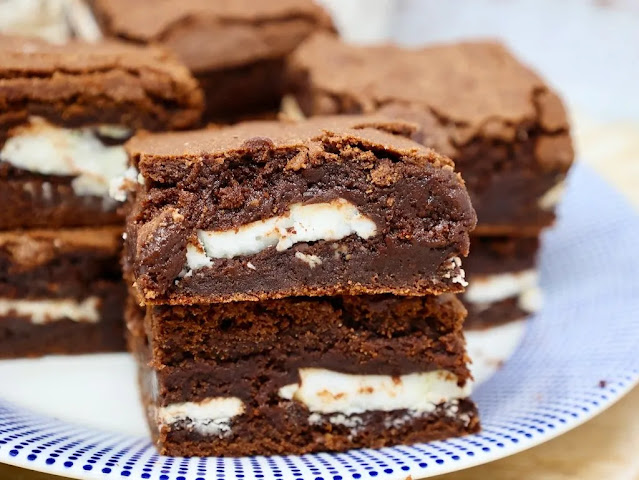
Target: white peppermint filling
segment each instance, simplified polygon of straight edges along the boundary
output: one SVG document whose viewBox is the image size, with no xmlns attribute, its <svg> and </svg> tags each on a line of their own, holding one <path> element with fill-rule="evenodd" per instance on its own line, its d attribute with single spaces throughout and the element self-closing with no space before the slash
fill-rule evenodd
<svg viewBox="0 0 639 480">
<path fill-rule="evenodd" d="M 280 397 L 300 402 L 313 414 L 340 414 L 348 416 L 371 411 L 381 411 L 408 410 L 421 413 L 434 411 L 440 404 L 467 397 L 472 389 L 469 381 L 462 388 L 457 384 L 458 380 L 454 374 L 442 370 L 414 373 L 395 377 L 388 375 L 365 375 L 347 374 L 319 368 L 301 368 L 299 372 L 300 382 L 282 387 L 279 391 Z"/>
<path fill-rule="evenodd" d="M 376 224 L 366 216 L 361 214 L 356 206 L 344 199 L 337 199 L 326 203 L 304 204 L 292 204 L 286 213 L 266 220 L 257 221 L 232 229 L 220 231 L 208 231 L 198 230 L 197 234 L 200 245 L 191 245 L 191 249 L 187 251 L 187 267 L 193 270 L 210 265 L 210 259 L 227 258 L 256 254 L 270 247 L 275 247 L 278 252 L 286 250 L 298 242 L 337 241 L 354 234 L 366 240 L 377 233 Z M 322 259 L 308 258 L 308 263 L 317 266 Z"/>
<path fill-rule="evenodd" d="M 464 294 L 464 301 L 479 305 L 488 306 L 493 303 L 501 301 L 514 297 L 518 298 L 519 307 L 528 312 L 532 313 L 539 310 L 542 302 L 540 290 L 538 286 L 538 275 L 536 271 L 531 269 L 518 272 L 482 276 L 473 278 Z"/>
<path fill-rule="evenodd" d="M 464 333 L 466 340 L 466 348 L 468 356 L 473 359 L 470 369 L 474 379 L 475 386 L 479 385 L 489 379 L 510 358 L 521 341 L 526 331 L 526 321 L 521 319 L 500 325 L 472 330 L 465 329 Z"/>
<path fill-rule="evenodd" d="M 128 193 L 134 191 L 136 183 L 144 185 L 144 179 L 135 167 L 130 166 L 120 175 L 109 180 L 109 197 L 119 202 L 123 202 L 126 201 Z"/>
<path fill-rule="evenodd" d="M 558 205 L 560 201 L 563 196 L 565 189 L 565 182 L 561 181 L 552 187 L 539 199 L 538 203 L 539 207 L 543 210 L 551 210 Z"/>
<path fill-rule="evenodd" d="M 298 251 L 297 253 L 296 251 L 295 257 L 305 263 L 312 269 L 322 264 L 322 261 L 318 256 L 314 255 L 309 255 Z"/>
<path fill-rule="evenodd" d="M 82 301 L 78 301 L 73 299 L 52 299 L 48 300 L 0 299 L 0 316 L 13 315 L 28 317 L 31 323 L 36 324 L 45 324 L 51 322 L 63 320 L 70 320 L 78 322 L 96 323 L 100 321 L 100 299 L 97 297 L 89 297 Z"/>
<path fill-rule="evenodd" d="M 334 425 L 340 425 L 349 428 L 351 435 L 356 435 L 365 428 L 367 423 L 366 418 L 363 414 L 357 414 L 347 415 L 340 413 L 326 415 L 322 415 L 318 413 L 311 413 L 308 418 L 308 422 L 312 425 L 321 424 L 326 421 Z M 383 419 L 385 429 L 399 429 L 408 424 L 413 422 L 418 419 L 428 415 L 433 412 L 425 411 L 408 410 L 400 416 L 390 415 Z M 459 400 L 454 399 L 439 406 L 447 417 L 456 419 L 468 427 L 472 418 L 466 413 L 460 413 L 459 408 Z"/>
<path fill-rule="evenodd" d="M 56 127 L 37 117 L 31 117 L 29 125 L 19 129 L 5 143 L 0 153 L 0 160 L 8 163 L 17 168 L 39 174 L 74 177 L 71 183 L 74 193 L 79 196 L 99 196 L 108 198 L 109 185 L 112 180 L 123 175 L 127 168 L 128 158 L 123 145 L 105 146 L 96 134 L 97 130 L 101 135 L 119 139 L 126 138 L 131 132 L 126 128 L 115 126 L 88 127 L 73 129 Z"/>
<path fill-rule="evenodd" d="M 157 417 L 159 422 L 164 425 L 171 425 L 180 422 L 185 422 L 187 427 L 205 435 L 210 435 L 223 436 L 227 434 L 231 431 L 231 419 L 244 413 L 244 404 L 238 397 L 212 397 L 199 402 L 188 402 L 176 403 L 163 407 L 157 408 Z"/>
<path fill-rule="evenodd" d="M 461 268 L 462 264 L 461 259 L 457 256 L 455 256 L 450 259 L 449 271 L 444 274 L 444 278 L 452 278 L 452 283 L 459 283 L 463 287 L 467 287 L 468 283 L 465 279 L 465 270 Z M 458 273 L 454 275 L 452 273 L 458 269 Z"/>
</svg>

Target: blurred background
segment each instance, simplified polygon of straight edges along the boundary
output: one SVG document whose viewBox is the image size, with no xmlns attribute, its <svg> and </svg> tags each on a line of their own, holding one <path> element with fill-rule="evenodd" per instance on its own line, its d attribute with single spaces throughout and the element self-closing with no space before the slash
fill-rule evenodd
<svg viewBox="0 0 639 480">
<path fill-rule="evenodd" d="M 610 120 L 629 118 L 639 119 L 639 95 L 636 90 L 639 79 L 639 0 L 360 0 L 322 0 L 335 14 L 338 24 L 348 39 L 359 42 L 394 41 L 408 45 L 438 42 L 477 37 L 493 37 L 503 40 L 522 58 L 534 66 L 558 89 L 573 108 Z"/>
</svg>

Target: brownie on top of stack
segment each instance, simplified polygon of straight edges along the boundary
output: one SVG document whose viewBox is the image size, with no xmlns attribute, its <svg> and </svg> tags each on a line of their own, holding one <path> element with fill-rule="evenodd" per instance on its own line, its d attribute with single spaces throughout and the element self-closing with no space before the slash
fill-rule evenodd
<svg viewBox="0 0 639 480">
<path fill-rule="evenodd" d="M 39 40 L 0 36 L 0 219 L 0 357 L 123 349 L 122 319 L 124 292 L 119 265 L 123 217 L 118 211 L 119 203 L 109 198 L 109 181 L 125 173 L 128 159 L 123 145 L 138 129 L 163 130 L 186 128 L 198 122 L 202 107 L 202 96 L 195 81 L 186 69 L 163 50 L 108 43 L 92 45 L 74 42 L 59 47 Z"/>
<path fill-rule="evenodd" d="M 462 330 L 465 310 L 451 293 L 462 292 L 465 281 L 460 259 L 468 254 L 470 232 L 477 219 L 463 182 L 449 159 L 406 138 L 414 132 L 408 124 L 376 118 L 342 116 L 298 122 L 249 122 L 230 127 L 193 132 L 137 135 L 127 145 L 132 167 L 138 170 L 141 182 L 131 185 L 124 267 L 130 295 L 127 317 L 130 344 L 139 360 L 141 386 L 151 429 L 161 453 L 172 455 L 242 455 L 339 450 L 432 440 L 477 431 L 479 425 L 475 407 L 469 399 L 470 380 Z"/>
<path fill-rule="evenodd" d="M 391 45 L 375 46 L 349 45 L 335 37 L 318 33 L 306 40 L 290 57 L 288 73 L 288 91 L 296 101 L 302 114 L 308 116 L 334 114 L 373 113 L 407 121 L 418 126 L 412 136 L 414 140 L 449 156 L 464 179 L 478 217 L 478 225 L 472 236 L 470 260 L 465 264 L 470 285 L 463 298 L 469 312 L 466 328 L 477 328 L 520 318 L 540 307 L 535 264 L 540 232 L 553 223 L 555 206 L 559 200 L 563 182 L 574 156 L 566 113 L 560 99 L 536 74 L 521 63 L 500 44 L 492 42 L 471 42 L 415 48 L 403 48 Z"/>
</svg>

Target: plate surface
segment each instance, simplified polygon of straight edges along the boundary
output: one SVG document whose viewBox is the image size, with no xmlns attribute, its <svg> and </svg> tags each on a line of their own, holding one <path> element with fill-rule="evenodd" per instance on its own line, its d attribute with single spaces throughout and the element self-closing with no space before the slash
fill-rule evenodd
<svg viewBox="0 0 639 480">
<path fill-rule="evenodd" d="M 281 457 L 181 459 L 157 456 L 144 433 L 141 408 L 136 397 L 133 362 L 124 355 L 109 355 L 0 362 L 0 461 L 68 477 L 112 479 L 121 478 L 175 480 L 207 478 L 226 479 L 284 479 L 289 478 L 335 480 L 423 478 L 495 460 L 546 441 L 573 428 L 604 410 L 639 381 L 639 356 L 635 353 L 639 340 L 639 272 L 639 217 L 623 198 L 588 168 L 578 163 L 571 174 L 558 226 L 546 235 L 542 252 L 541 279 L 545 297 L 544 310 L 528 323 L 524 339 L 505 366 L 478 388 L 473 396 L 479 406 L 484 429 L 481 434 L 442 442 L 344 453 Z"/>
</svg>

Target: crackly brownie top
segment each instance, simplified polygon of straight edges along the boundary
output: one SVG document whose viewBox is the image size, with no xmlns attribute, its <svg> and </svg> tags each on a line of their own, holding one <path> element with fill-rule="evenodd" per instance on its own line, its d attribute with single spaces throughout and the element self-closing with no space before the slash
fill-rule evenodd
<svg viewBox="0 0 639 480">
<path fill-rule="evenodd" d="M 53 45 L 40 40 L 0 36 L 0 131 L 21 123 L 32 115 L 43 117 L 54 123 L 71 126 L 90 124 L 115 124 L 133 128 L 157 130 L 186 128 L 198 122 L 204 100 L 197 83 L 186 68 L 167 51 L 161 48 L 136 46 L 115 42 L 108 42 L 93 44 L 74 42 L 63 45 Z"/>
<path fill-rule="evenodd" d="M 178 160 L 188 166 L 204 158 L 218 158 L 222 162 L 230 156 L 246 155 L 255 156 L 262 152 L 300 152 L 288 162 L 287 170 L 299 170 L 313 166 L 315 157 L 323 153 L 327 144 L 360 145 L 389 152 L 403 158 L 452 170 L 454 165 L 450 159 L 407 138 L 414 130 L 413 124 L 371 116 L 322 116 L 303 121 L 255 121 L 241 123 L 230 127 L 205 129 L 191 132 L 175 132 L 159 134 L 140 134 L 131 139 L 126 146 L 133 163 L 140 168 L 143 174 L 160 175 L 167 172 L 159 164 L 166 159 Z"/>
<path fill-rule="evenodd" d="M 254 61 L 280 57 L 288 53 L 312 32 L 319 29 L 332 30 L 332 23 L 326 12 L 311 0 L 180 0 L 92 0 L 94 10 L 106 34 L 137 42 L 160 42 L 172 48 L 193 71 L 202 71 L 240 66 Z"/>
<path fill-rule="evenodd" d="M 489 41 L 470 42 L 411 49 L 390 45 L 364 47 L 347 44 L 336 38 L 319 33 L 306 40 L 294 53 L 290 62 L 293 88 L 304 89 L 298 82 L 307 82 L 312 95 L 319 94 L 322 98 L 316 98 L 313 113 L 378 112 L 385 107 L 406 107 L 418 108 L 443 130 L 454 144 L 462 144 L 479 134 L 502 139 L 511 139 L 517 135 L 517 126 L 527 122 L 536 122 L 544 131 L 555 132 L 567 129 L 567 117 L 559 98 L 549 90 L 540 77 L 521 63 L 501 44 Z"/>
</svg>

